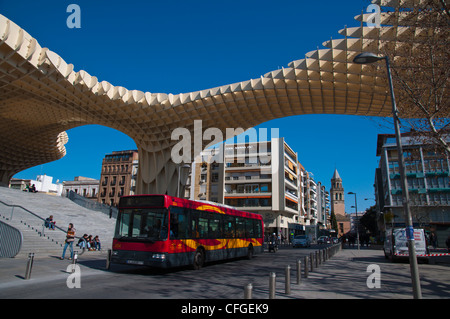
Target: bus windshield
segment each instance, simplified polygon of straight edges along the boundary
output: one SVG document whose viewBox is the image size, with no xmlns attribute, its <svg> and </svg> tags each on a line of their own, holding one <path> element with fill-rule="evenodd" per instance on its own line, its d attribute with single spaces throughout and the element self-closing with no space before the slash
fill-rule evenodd
<svg viewBox="0 0 450 319">
<path fill-rule="evenodd" d="M 120 239 L 124 238 L 131 239 L 150 240 L 148 241 L 167 240 L 168 229 L 167 224 L 168 217 L 167 209 L 159 209 L 151 208 L 147 209 L 143 208 L 137 209 L 124 209 L 120 210 L 117 220 L 116 232 L 115 237 Z"/>
</svg>

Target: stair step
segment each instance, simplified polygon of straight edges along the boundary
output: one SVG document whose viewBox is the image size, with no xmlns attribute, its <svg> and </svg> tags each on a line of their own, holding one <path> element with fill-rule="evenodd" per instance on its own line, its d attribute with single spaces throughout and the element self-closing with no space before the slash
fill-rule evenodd
<svg viewBox="0 0 450 319">
<path fill-rule="evenodd" d="M 90 210 L 80 206 L 66 198 L 38 193 L 28 193 L 3 187 L 0 187 L 0 221 L 10 225 L 21 231 L 23 238 L 22 248 L 17 257 L 22 256 L 27 256 L 31 252 L 38 254 L 54 254 L 61 255 L 65 239 L 65 233 L 57 229 L 55 230 L 43 229 L 43 220 L 52 214 L 58 226 L 66 228 L 69 223 L 73 223 L 77 231 L 77 236 L 79 237 L 86 233 L 87 235 L 99 236 L 102 243 L 102 247 L 105 251 L 111 246 L 113 234 L 115 226 L 115 220 L 104 214 L 99 212 Z M 31 211 L 42 218 L 34 216 L 19 207 L 12 208 L 1 203 L 1 201 L 10 205 L 19 205 Z"/>
</svg>

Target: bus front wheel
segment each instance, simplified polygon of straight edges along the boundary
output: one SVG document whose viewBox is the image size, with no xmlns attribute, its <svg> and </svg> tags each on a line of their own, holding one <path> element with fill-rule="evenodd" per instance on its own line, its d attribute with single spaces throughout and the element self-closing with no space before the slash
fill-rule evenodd
<svg viewBox="0 0 450 319">
<path fill-rule="evenodd" d="M 205 259 L 205 255 L 203 251 L 203 249 L 197 249 L 194 255 L 193 265 L 193 269 L 195 270 L 199 270 L 203 266 Z"/>
</svg>

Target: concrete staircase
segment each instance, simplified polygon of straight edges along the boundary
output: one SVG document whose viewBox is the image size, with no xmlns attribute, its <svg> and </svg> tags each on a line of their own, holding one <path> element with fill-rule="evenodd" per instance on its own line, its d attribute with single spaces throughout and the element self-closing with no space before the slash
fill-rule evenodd
<svg viewBox="0 0 450 319">
<path fill-rule="evenodd" d="M 60 237 L 64 234 L 60 231 L 57 231 L 58 235 L 54 234 L 47 234 L 42 232 L 42 226 L 37 227 L 30 224 L 28 220 L 15 215 L 12 221 L 9 216 L 3 215 L 3 209 L 0 215 L 0 220 L 21 231 L 23 238 L 22 247 L 20 253 L 15 257 L 27 257 L 29 252 L 34 252 L 36 256 L 45 255 L 54 255 L 61 254 L 64 241 L 56 237 Z"/>
<path fill-rule="evenodd" d="M 104 254 L 111 247 L 115 224 L 115 220 L 104 214 L 99 212 L 87 209 L 78 205 L 66 198 L 40 193 L 29 193 L 4 187 L 0 187 L 0 220 L 20 230 L 23 235 L 22 249 L 16 257 L 17 258 L 27 257 L 30 252 L 35 252 L 35 258 L 42 256 L 61 256 L 67 228 L 69 223 L 73 223 L 77 231 L 76 236 L 80 237 L 84 234 L 99 236 L 102 244 L 102 249 Z M 43 221 L 52 214 L 57 225 L 60 229 L 50 230 L 43 227 Z M 11 205 L 18 205 L 13 208 L 3 204 L 1 202 Z M 84 252 L 86 254 L 101 253 L 99 252 Z M 26 211 L 27 210 L 31 211 L 34 215 Z M 67 252 L 65 257 L 69 256 Z M 17 206 L 25 208 L 25 210 Z M 75 249 L 76 240 L 74 246 Z"/>
</svg>

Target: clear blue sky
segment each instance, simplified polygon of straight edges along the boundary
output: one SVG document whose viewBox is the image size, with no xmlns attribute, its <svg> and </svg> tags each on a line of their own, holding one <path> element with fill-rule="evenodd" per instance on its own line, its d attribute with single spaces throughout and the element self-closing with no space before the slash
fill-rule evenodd
<svg viewBox="0 0 450 319">
<path fill-rule="evenodd" d="M 303 58 L 305 53 L 322 47 L 324 41 L 341 37 L 338 32 L 341 28 L 360 25 L 354 18 L 370 4 L 369 0 L 348 1 L 248 0 L 137 1 L 75 0 L 42 1 L 0 0 L 0 13 L 12 20 L 38 40 L 41 46 L 56 52 L 68 63 L 74 64 L 76 71 L 83 69 L 97 78 L 123 87 L 156 93 L 182 93 L 211 88 L 259 77 L 268 72 L 286 66 L 289 62 Z M 335 166 L 341 175 L 346 192 L 357 192 L 359 212 L 372 205 L 374 196 L 373 186 L 375 169 L 378 165 L 376 154 L 377 134 L 391 132 L 380 125 L 382 120 L 365 117 L 334 115 L 303 115 L 275 120 L 259 125 L 265 128 L 279 128 L 280 134 L 298 154 L 301 164 L 329 189 Z M 53 176 L 55 181 L 72 180 L 76 176 L 99 178 L 102 158 L 111 151 L 137 148 L 134 141 L 120 132 L 109 128 L 91 125 L 68 130 L 67 156 L 59 161 L 38 166 L 16 174 L 16 178 L 34 178 L 41 173 Z M 69 29 L 66 24 L 68 4 L 77 3 L 81 9 L 81 29 Z M 354 196 L 346 195 L 346 212 L 354 212 Z"/>
</svg>

